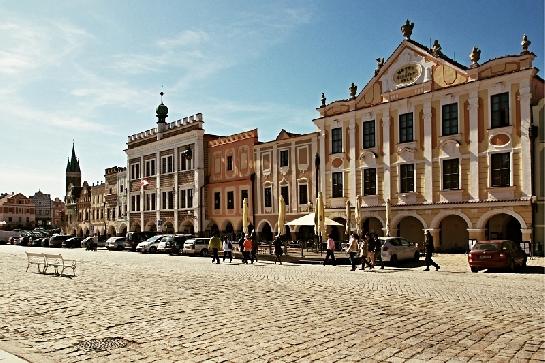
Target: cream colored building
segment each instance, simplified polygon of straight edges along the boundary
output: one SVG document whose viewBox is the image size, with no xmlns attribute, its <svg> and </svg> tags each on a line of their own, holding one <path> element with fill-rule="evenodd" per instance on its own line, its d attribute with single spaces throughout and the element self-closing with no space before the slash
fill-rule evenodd
<svg viewBox="0 0 545 363">
<path fill-rule="evenodd" d="M 273 236 L 279 230 L 277 225 L 279 196 L 283 196 L 286 202 L 286 222 L 302 216 L 312 211 L 316 198 L 316 187 L 317 170 L 315 166 L 315 158 L 318 151 L 318 133 L 300 134 L 295 134 L 282 130 L 274 141 L 259 143 L 254 146 L 254 157 L 256 177 L 256 201 L 257 205 L 255 219 L 256 232 L 261 240 L 271 241 Z M 286 233 L 293 232 L 292 238 L 297 238 L 296 232 L 301 232 L 297 227 L 292 230 L 286 229 Z"/>
<path fill-rule="evenodd" d="M 534 242 L 536 246 L 536 252 L 543 256 L 545 241 L 545 154 L 545 100 L 542 98 L 538 104 L 533 107 L 533 136 L 535 137 L 534 144 L 534 150 L 532 154 L 534 159 L 534 170 L 533 174 L 535 193 L 536 198 L 535 203 L 533 222 L 534 228 Z"/>
<path fill-rule="evenodd" d="M 423 242 L 425 230 L 431 231 L 437 248 L 444 251 L 466 250 L 469 239 L 508 238 L 525 241 L 532 241 L 532 176 L 530 128 L 532 106 L 543 100 L 543 80 L 537 76 L 537 69 L 533 66 L 534 54 L 528 51 L 528 44 L 523 38 L 521 54 L 503 56 L 479 64 L 480 50 L 474 48 L 470 53 L 471 63 L 465 66 L 445 56 L 438 41 L 430 49 L 410 39 L 413 25 L 408 22 L 402 27 L 404 39 L 386 61 L 379 59 L 375 74 L 358 94 L 353 84 L 349 98 L 327 104 L 323 97 L 319 117 L 313 121 L 319 130 L 320 168 L 320 188 L 326 197 L 327 215 L 341 222 L 345 215 L 345 203 L 348 199 L 354 206 L 360 195 L 364 230 L 403 236 L 415 242 Z M 386 201 L 391 200 L 391 210 L 387 226 Z"/>
</svg>

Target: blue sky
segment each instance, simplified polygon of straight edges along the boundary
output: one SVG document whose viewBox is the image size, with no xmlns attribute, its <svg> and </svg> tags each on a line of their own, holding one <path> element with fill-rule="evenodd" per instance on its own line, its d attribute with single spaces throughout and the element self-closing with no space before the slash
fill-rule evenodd
<svg viewBox="0 0 545 363">
<path fill-rule="evenodd" d="M 426 45 L 438 38 L 445 54 L 463 64 L 469 65 L 468 55 L 475 44 L 481 49 L 481 62 L 503 55 L 519 53 L 521 36 L 525 32 L 532 42 L 530 49 L 537 55 L 535 66 L 544 68 L 544 4 L 543 0 L 501 1 L 297 1 L 77 1 L 0 1 L 0 160 L 0 192 L 21 192 L 29 196 L 38 190 L 60 197 L 64 196 L 66 163 L 74 139 L 84 179 L 91 183 L 101 181 L 106 167 L 126 164 L 124 150 L 128 136 L 155 126 L 155 109 L 160 101 L 159 93 L 163 87 L 171 121 L 200 112 L 204 114 L 206 133 L 227 134 L 258 127 L 261 141 L 273 139 L 282 128 L 295 132 L 314 131 L 312 120 L 317 115 L 321 92 L 325 92 L 328 102 L 347 97 L 349 84 L 354 81 L 360 88 L 372 77 L 377 56 L 387 58 L 403 39 L 399 28 L 407 18 L 415 23 L 412 39 Z"/>
</svg>

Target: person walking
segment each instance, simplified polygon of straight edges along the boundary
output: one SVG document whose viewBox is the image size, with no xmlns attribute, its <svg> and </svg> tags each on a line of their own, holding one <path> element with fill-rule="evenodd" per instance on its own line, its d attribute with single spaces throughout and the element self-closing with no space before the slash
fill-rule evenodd
<svg viewBox="0 0 545 363">
<path fill-rule="evenodd" d="M 432 260 L 432 255 L 434 251 L 433 238 L 429 230 L 426 233 L 425 257 L 426 269 L 423 271 L 429 271 L 429 266 L 431 265 L 435 267 L 437 272 L 440 268 L 440 267 L 437 263 Z"/>
<path fill-rule="evenodd" d="M 277 261 L 282 265 L 282 261 L 281 258 L 283 254 L 283 246 L 280 237 L 275 237 L 274 244 L 275 263 L 276 265 Z"/>
<path fill-rule="evenodd" d="M 209 245 L 209 250 L 211 250 L 213 255 L 212 259 L 212 263 L 217 262 L 215 263 L 220 264 L 220 262 L 218 254 L 219 249 L 222 247 L 222 243 L 220 238 L 215 233 L 211 239 L 210 238 Z"/>
<path fill-rule="evenodd" d="M 326 243 L 326 256 L 323 262 L 324 267 L 325 266 L 329 258 L 330 257 L 331 257 L 332 265 L 336 267 L 336 262 L 334 253 L 335 249 L 335 242 L 332 237 L 334 236 L 330 233 L 328 236 L 328 239 Z"/>
<path fill-rule="evenodd" d="M 225 236 L 223 243 L 223 260 L 225 263 L 225 259 L 228 258 L 230 263 L 232 262 L 232 244 L 230 240 L 226 237 Z"/>
<path fill-rule="evenodd" d="M 371 233 L 371 240 L 373 241 L 374 247 L 374 258 L 380 261 L 380 265 L 381 265 L 380 269 L 384 269 L 384 263 L 381 255 L 382 249 L 381 243 L 376 233 Z M 375 259 L 374 261 L 373 259 L 373 265 L 374 263 Z"/>
<path fill-rule="evenodd" d="M 244 251 L 244 244 L 245 238 L 244 234 L 241 234 L 239 239 L 238 241 L 239 251 L 241 254 L 241 259 L 243 263 L 247 263 L 246 262 Z"/>
<path fill-rule="evenodd" d="M 352 267 L 351 271 L 355 271 L 356 269 L 356 255 L 358 251 L 358 240 L 356 235 L 352 234 L 349 240 L 349 245 L 348 245 L 346 250 L 349 255 L 349 257 Z"/>
<path fill-rule="evenodd" d="M 249 235 L 247 234 L 246 233 L 245 238 L 243 245 L 244 262 L 246 265 L 251 258 L 251 262 L 253 265 L 253 259 L 251 255 L 252 247 L 252 240 L 251 240 Z"/>
<path fill-rule="evenodd" d="M 361 266 L 360 270 L 364 270 L 366 265 L 370 267 L 371 269 L 371 265 L 368 260 L 369 246 L 369 240 L 370 238 L 369 233 L 365 233 L 364 237 L 363 237 L 361 242 L 359 244 L 359 249 L 361 261 Z"/>
</svg>

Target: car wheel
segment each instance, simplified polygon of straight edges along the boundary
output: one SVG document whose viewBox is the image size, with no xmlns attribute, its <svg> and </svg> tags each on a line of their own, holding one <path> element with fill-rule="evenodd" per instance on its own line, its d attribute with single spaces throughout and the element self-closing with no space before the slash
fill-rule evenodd
<svg viewBox="0 0 545 363">
<path fill-rule="evenodd" d="M 390 261 L 393 266 L 397 266 L 398 262 L 397 257 L 397 255 L 392 255 Z"/>
<path fill-rule="evenodd" d="M 206 257 L 208 256 L 208 250 L 206 249 L 202 249 L 200 253 L 201 256 Z"/>
<path fill-rule="evenodd" d="M 470 268 L 472 273 L 477 273 L 479 271 L 476 267 L 472 267 Z"/>
<path fill-rule="evenodd" d="M 155 248 L 157 247 L 150 247 L 149 252 L 150 253 L 155 253 L 157 249 Z"/>
</svg>

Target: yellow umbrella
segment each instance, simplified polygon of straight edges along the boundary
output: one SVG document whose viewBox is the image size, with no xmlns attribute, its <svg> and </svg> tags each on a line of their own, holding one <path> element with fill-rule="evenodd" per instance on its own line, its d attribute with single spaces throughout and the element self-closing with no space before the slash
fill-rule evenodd
<svg viewBox="0 0 545 363">
<path fill-rule="evenodd" d="M 248 202 L 247 198 L 244 198 L 243 201 L 242 220 L 243 233 L 244 232 L 246 235 L 248 232 L 249 221 L 248 206 Z"/>
<path fill-rule="evenodd" d="M 360 214 L 361 197 L 359 194 L 356 199 L 356 203 L 354 215 L 355 218 L 356 228 L 355 227 L 356 234 L 361 235 L 361 212 Z"/>
<path fill-rule="evenodd" d="M 322 192 L 318 192 L 318 200 L 319 198 L 318 205 L 318 212 L 319 210 L 318 218 L 319 234 L 323 236 L 326 234 L 325 217 L 325 208 L 323 199 Z"/>
<path fill-rule="evenodd" d="M 286 207 L 285 202 L 283 196 L 280 196 L 279 200 L 278 215 L 278 228 L 277 237 L 283 235 L 285 231 L 285 226 L 284 228 L 285 223 Z"/>
<path fill-rule="evenodd" d="M 349 200 L 346 200 L 346 207 L 345 205 L 346 211 L 345 209 L 346 215 L 346 220 L 345 231 L 346 235 L 350 235 L 351 229 L 351 205 Z"/>
</svg>

